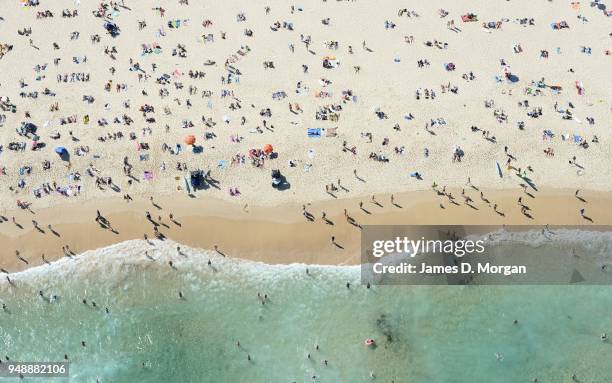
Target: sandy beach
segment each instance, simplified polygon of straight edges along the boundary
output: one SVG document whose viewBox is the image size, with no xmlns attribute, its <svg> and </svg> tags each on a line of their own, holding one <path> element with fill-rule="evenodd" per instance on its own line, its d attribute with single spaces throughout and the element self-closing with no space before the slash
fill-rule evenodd
<svg viewBox="0 0 612 383">
<path fill-rule="evenodd" d="M 274 0 L 268 5 L 232 3 L 220 10 L 213 5 L 171 3 L 158 8 L 127 3 L 100 8 L 94 3 L 64 2 L 25 7 L 15 0 L 1 6 L 3 43 L 12 47 L 1 59 L 0 89 L 3 102 L 0 163 L 1 207 L 15 209 L 17 200 L 39 207 L 122 196 L 169 195 L 185 193 L 184 177 L 201 168 L 218 182 L 200 196 L 238 203 L 263 206 L 331 199 L 325 188 L 338 189 L 338 181 L 351 192 L 337 193 L 339 198 L 428 189 L 433 182 L 459 188 L 468 180 L 490 189 L 515 189 L 521 181 L 513 173 L 527 176 L 539 187 L 610 191 L 610 135 L 609 64 L 606 15 L 595 7 L 547 1 L 533 8 L 521 1 L 503 2 L 492 8 L 484 0 L 466 6 L 453 1 L 442 1 L 435 8 L 424 4 L 406 10 L 393 2 L 372 17 L 370 2 L 326 2 L 310 7 L 292 6 Z M 279 169 L 288 183 L 282 193 L 271 188 L 271 169 Z M 462 21 L 461 16 L 477 11 L 477 21 Z M 566 21 L 570 28 L 554 29 L 550 24 Z M 112 36 L 104 26 L 110 23 L 120 29 Z M 496 163 L 500 164 L 505 177 L 499 178 Z M 482 27 L 492 21 L 495 28 Z M 43 15 L 48 8 L 53 17 Z"/>
<path fill-rule="evenodd" d="M 250 207 L 246 210 L 239 206 L 221 201 L 162 198 L 154 200 L 156 207 L 147 199 L 135 201 L 128 205 L 118 200 L 104 200 L 93 206 L 73 206 L 66 213 L 55 207 L 40 210 L 34 213 L 13 210 L 16 224 L 7 221 L 2 224 L 0 238 L 6 251 L 0 263 L 0 267 L 12 272 L 43 263 L 41 255 L 48 261 L 66 257 L 62 247 L 68 245 L 72 252 L 79 253 L 132 239 L 142 239 L 145 234 L 154 239 L 153 226 L 143 212 L 149 211 L 164 237 L 196 248 L 213 249 L 215 244 L 224 255 L 274 264 L 295 263 L 351 265 L 360 263 L 360 228 L 348 222 L 344 214 L 344 208 L 357 225 L 462 225 L 467 223 L 473 225 L 584 225 L 585 221 L 578 212 L 581 206 L 587 205 L 592 224 L 603 225 L 612 223 L 612 210 L 605 208 L 611 203 L 609 194 L 604 192 L 582 192 L 580 201 L 568 190 L 542 190 L 537 198 L 530 201 L 532 220 L 522 214 L 516 199 L 522 194 L 491 190 L 487 195 L 499 204 L 498 210 L 503 216 L 494 212 L 491 205 L 481 201 L 470 207 L 465 204 L 446 204 L 447 197 L 432 196 L 432 192 L 413 192 L 395 195 L 393 205 L 389 195 L 377 195 L 374 203 L 366 199 L 353 199 L 319 202 L 307 205 L 307 211 L 317 218 L 311 222 L 302 215 L 302 206 L 288 205 L 272 207 Z M 103 228 L 95 221 L 96 209 L 100 210 L 116 232 Z M 338 248 L 329 242 L 332 235 L 343 248 Z M 31 218 L 38 219 L 40 230 L 34 229 Z M 27 261 L 28 265 L 13 255 L 16 251 Z M 327 224 L 322 218 L 322 212 L 326 212 Z M 170 220 L 169 214 L 173 214 L 175 223 Z M 441 201 L 448 206 L 440 209 Z M 48 228 L 49 223 L 55 234 Z"/>
<path fill-rule="evenodd" d="M 424 382 L 609 382 L 610 368 L 611 242 L 612 213 L 612 132 L 610 0 L 578 1 L 487 0 L 422 2 L 418 1 L 325 0 L 314 2 L 161 0 L 157 1 L 3 0 L 0 9 L 0 377 L 30 378 L 30 370 L 8 371 L 25 360 L 69 368 L 58 381 L 83 382 Z M 399 225 L 481 225 L 476 253 L 453 232 L 432 228 L 432 240 Z M 400 235 L 435 250 L 399 250 Z M 483 272 L 462 271 L 470 262 Z M 411 274 L 413 265 L 429 271 Z"/>
<path fill-rule="evenodd" d="M 308 8 L 272 0 L 268 5 L 230 3 L 226 8 L 183 2 L 147 7 L 129 3 L 61 3 L 6 2 L 0 10 L 3 45 L 0 80 L 2 107 L 0 138 L 0 206 L 9 219 L 15 216 L 23 230 L 8 221 L 1 225 L 0 234 L 11 241 L 9 247 L 33 258 L 57 256 L 57 245 L 86 249 L 128 238 L 138 238 L 150 230 L 140 221 L 146 210 L 164 215 L 139 200 L 150 198 L 168 203 L 179 218 L 192 221 L 185 230 L 162 227 L 170 237 L 203 247 L 218 242 L 243 257 L 276 262 L 355 262 L 351 247 L 340 256 L 325 249 L 323 237 L 331 234 L 330 228 L 304 229 L 298 206 L 313 203 L 336 221 L 342 209 L 376 195 L 405 194 L 421 202 L 404 213 L 383 210 L 359 219 L 363 224 L 386 223 L 390 218 L 406 223 L 482 222 L 510 224 L 520 222 L 509 196 L 524 196 L 529 209 L 540 211 L 532 222 L 586 222 L 579 210 L 605 224 L 607 213 L 576 203 L 576 189 L 589 190 L 604 201 L 611 190 L 609 70 L 606 12 L 592 5 L 549 2 L 533 7 L 514 1 L 487 7 L 488 2 L 476 2 L 469 7 L 453 1 L 442 1 L 436 9 L 424 4 L 406 8 L 390 3 L 373 16 L 371 2 L 325 2 Z M 108 209 L 113 222 L 127 222 L 115 236 L 88 229 L 87 234 L 53 238 L 28 234 L 35 220 L 39 227 L 73 225 L 75 233 L 96 211 Z M 456 201 L 460 204 L 478 201 L 496 209 L 490 215 L 445 209 Z M 564 201 L 573 208 L 562 216 L 548 214 Z M 284 260 L 270 254 L 283 253 L 291 246 L 293 255 Z M 239 244 L 245 234 L 261 240 Z M 316 244 L 317 256 L 300 248 Z M 275 188 L 271 174 L 275 168 L 280 171 Z M 3 264 L 13 264 L 12 256 L 4 255 Z"/>
</svg>

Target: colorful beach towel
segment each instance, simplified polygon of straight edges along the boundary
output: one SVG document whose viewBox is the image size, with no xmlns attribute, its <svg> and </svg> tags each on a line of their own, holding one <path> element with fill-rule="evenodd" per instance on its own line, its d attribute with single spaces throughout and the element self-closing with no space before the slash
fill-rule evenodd
<svg viewBox="0 0 612 383">
<path fill-rule="evenodd" d="M 321 128 L 308 128 L 307 130 L 307 134 L 309 138 L 320 138 L 321 136 Z"/>
</svg>

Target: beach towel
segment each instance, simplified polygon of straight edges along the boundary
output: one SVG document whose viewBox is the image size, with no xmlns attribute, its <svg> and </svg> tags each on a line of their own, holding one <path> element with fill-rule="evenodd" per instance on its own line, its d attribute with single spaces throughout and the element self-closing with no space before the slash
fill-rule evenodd
<svg viewBox="0 0 612 383">
<path fill-rule="evenodd" d="M 310 138 L 320 138 L 321 136 L 321 128 L 308 128 L 307 131 L 307 136 Z"/>
<path fill-rule="evenodd" d="M 337 127 L 333 127 L 335 128 L 328 128 L 326 131 L 326 137 L 336 137 L 337 135 Z"/>
<path fill-rule="evenodd" d="M 154 178 L 154 173 L 150 171 L 144 171 L 144 179 L 147 180 L 153 180 Z"/>
</svg>

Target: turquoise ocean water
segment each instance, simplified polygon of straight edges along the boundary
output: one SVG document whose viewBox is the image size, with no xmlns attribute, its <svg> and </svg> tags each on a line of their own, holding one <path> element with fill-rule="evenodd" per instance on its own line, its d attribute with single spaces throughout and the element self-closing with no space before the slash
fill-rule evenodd
<svg viewBox="0 0 612 383">
<path fill-rule="evenodd" d="M 369 289 L 360 284 L 360 267 L 323 267 L 299 265 L 277 266 L 225 259 L 211 252 L 186 248 L 178 255 L 175 242 L 148 244 L 143 241 L 129 241 L 10 276 L 15 286 L 0 281 L 0 299 L 7 307 L 0 315 L 0 357 L 16 361 L 63 361 L 66 354 L 70 362 L 70 378 L 25 378 L 37 382 L 353 382 L 533 382 L 572 382 L 572 373 L 581 382 L 612 382 L 612 341 L 602 341 L 601 333 L 612 333 L 612 286 L 374 286 Z M 611 240 L 602 236 L 599 243 L 591 241 L 589 249 L 608 256 Z M 365 347 L 364 339 L 375 339 L 377 347 Z M 264 305 L 258 294 L 269 297 Z M 145 250 L 154 260 L 146 258 Z"/>
</svg>

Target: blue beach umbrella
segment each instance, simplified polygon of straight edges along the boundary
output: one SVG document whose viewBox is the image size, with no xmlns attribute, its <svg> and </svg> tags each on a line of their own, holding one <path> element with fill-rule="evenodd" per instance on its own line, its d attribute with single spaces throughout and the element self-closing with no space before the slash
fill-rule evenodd
<svg viewBox="0 0 612 383">
<path fill-rule="evenodd" d="M 65 161 L 69 162 L 70 160 L 70 155 L 68 151 L 65 147 L 57 147 L 56 146 L 55 151 L 63 161 Z"/>
</svg>

